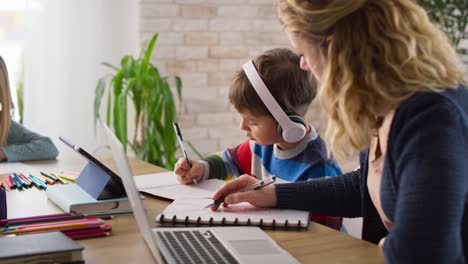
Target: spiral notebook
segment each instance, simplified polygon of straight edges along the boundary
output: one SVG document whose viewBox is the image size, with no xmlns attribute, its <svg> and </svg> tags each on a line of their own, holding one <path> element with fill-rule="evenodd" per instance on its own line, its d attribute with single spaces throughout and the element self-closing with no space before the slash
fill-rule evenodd
<svg viewBox="0 0 468 264">
<path fill-rule="evenodd" d="M 220 225 L 229 226 L 234 226 L 238 225 L 247 226 L 258 226 L 262 228 L 273 229 L 297 230 L 306 229 L 309 223 L 309 212 L 297 210 L 264 208 L 258 208 L 248 203 L 242 203 L 226 207 L 222 207 L 217 211 L 213 211 L 209 208 L 204 207 L 213 202 L 211 199 L 197 199 L 183 200 L 179 199 L 170 204 L 163 212 L 156 217 L 156 222 L 162 225 L 169 225 L 202 226 L 206 225 L 211 226 L 216 226 Z"/>
</svg>

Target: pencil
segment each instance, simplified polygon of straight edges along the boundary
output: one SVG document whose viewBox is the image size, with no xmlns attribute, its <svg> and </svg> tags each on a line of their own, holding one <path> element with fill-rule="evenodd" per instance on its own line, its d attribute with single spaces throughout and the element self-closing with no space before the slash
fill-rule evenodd
<svg viewBox="0 0 468 264">
<path fill-rule="evenodd" d="M 32 219 L 41 218 L 56 217 L 60 216 L 73 215 L 70 213 L 60 213 L 58 214 L 50 214 L 44 215 L 30 216 L 15 218 L 6 219 L 0 220 L 0 224 L 5 221 L 14 221 L 19 220 Z"/>
<path fill-rule="evenodd" d="M 12 221 L 8 221 L 5 225 L 6 226 L 14 226 L 28 224 L 34 223 L 49 222 L 62 220 L 81 219 L 86 218 L 84 217 L 86 216 L 77 214 L 78 215 L 70 215 L 55 217 L 40 218 L 34 219 L 29 219 Z"/>
<path fill-rule="evenodd" d="M 101 219 L 84 219 L 84 221 L 76 221 L 58 222 L 43 224 L 24 225 L 20 226 L 4 228 L 3 230 L 3 234 L 17 234 L 34 232 L 43 231 L 60 230 L 68 228 L 73 228 L 89 226 L 97 226 L 102 224 L 105 222 Z"/>
</svg>

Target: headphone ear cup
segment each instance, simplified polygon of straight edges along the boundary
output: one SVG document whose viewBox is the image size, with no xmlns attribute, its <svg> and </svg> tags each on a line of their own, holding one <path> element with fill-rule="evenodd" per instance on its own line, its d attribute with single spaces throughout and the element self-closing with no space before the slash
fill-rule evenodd
<svg viewBox="0 0 468 264">
<path fill-rule="evenodd" d="M 307 128 L 306 122 L 305 122 L 304 118 L 300 117 L 302 116 L 294 115 L 289 115 L 290 120 L 296 123 L 302 124 L 305 127 L 303 128 Z"/>
<path fill-rule="evenodd" d="M 292 122 L 297 123 L 302 125 L 304 130 L 308 129 L 307 128 L 307 125 L 305 121 L 301 116 L 295 115 L 288 115 L 289 118 Z M 283 136 L 283 128 L 278 123 L 278 132 L 281 137 L 285 140 Z"/>
</svg>

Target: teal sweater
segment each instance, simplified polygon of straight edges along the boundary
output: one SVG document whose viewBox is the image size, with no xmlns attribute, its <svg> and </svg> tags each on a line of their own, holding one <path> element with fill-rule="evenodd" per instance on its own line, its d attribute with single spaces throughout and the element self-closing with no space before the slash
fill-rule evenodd
<svg viewBox="0 0 468 264">
<path fill-rule="evenodd" d="M 58 155 L 58 150 L 49 138 L 40 135 L 29 130 L 17 123 L 12 121 L 8 137 L 6 146 L 0 148 L 4 152 L 8 162 L 13 162 L 37 160 L 44 160 L 55 159 Z"/>
</svg>

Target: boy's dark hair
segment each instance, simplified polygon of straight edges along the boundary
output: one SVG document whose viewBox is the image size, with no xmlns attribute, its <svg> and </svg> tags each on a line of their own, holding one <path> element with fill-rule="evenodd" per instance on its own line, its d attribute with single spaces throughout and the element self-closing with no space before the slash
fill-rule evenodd
<svg viewBox="0 0 468 264">
<path fill-rule="evenodd" d="M 316 95 L 317 89 L 316 81 L 311 73 L 300 69 L 300 56 L 285 48 L 277 48 L 265 52 L 254 60 L 254 64 L 259 74 L 272 95 L 285 112 L 288 114 L 296 113 L 301 115 L 305 113 Z M 242 69 L 233 76 L 229 91 L 229 100 L 239 112 L 247 110 L 256 115 L 272 115 L 270 113 L 252 86 L 244 71 Z"/>
</svg>

